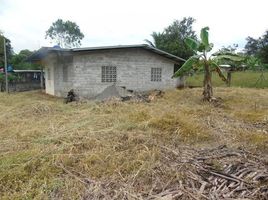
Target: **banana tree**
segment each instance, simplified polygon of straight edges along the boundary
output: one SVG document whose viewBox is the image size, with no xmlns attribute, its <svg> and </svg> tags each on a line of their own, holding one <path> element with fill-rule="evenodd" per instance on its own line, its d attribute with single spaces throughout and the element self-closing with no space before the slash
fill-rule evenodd
<svg viewBox="0 0 268 200">
<path fill-rule="evenodd" d="M 200 40 L 196 40 L 192 38 L 186 38 L 185 43 L 196 53 L 187 60 L 185 62 L 178 71 L 177 70 L 173 76 L 174 77 L 179 77 L 184 75 L 188 73 L 193 69 L 203 68 L 204 72 L 204 76 L 203 87 L 204 87 L 203 94 L 204 100 L 209 101 L 213 100 L 213 96 L 212 79 L 211 81 L 213 71 L 217 72 L 220 77 L 223 81 L 227 82 L 227 80 L 217 63 L 218 58 L 216 57 L 218 56 L 209 56 L 208 53 L 212 50 L 213 46 L 213 44 L 209 42 L 209 27 L 205 27 L 201 29 L 200 38 Z M 230 56 L 226 55 L 220 55 L 222 59 L 223 57 L 227 58 L 232 59 Z"/>
<path fill-rule="evenodd" d="M 230 87 L 231 83 L 232 72 L 241 71 L 245 69 L 243 65 L 244 65 L 246 61 L 246 57 L 244 55 L 235 53 L 235 52 L 224 51 L 220 51 L 218 52 L 213 54 L 213 56 L 215 56 L 214 60 L 217 61 L 217 64 L 220 64 L 221 68 L 225 68 L 225 70 L 227 73 L 227 86 Z"/>
</svg>

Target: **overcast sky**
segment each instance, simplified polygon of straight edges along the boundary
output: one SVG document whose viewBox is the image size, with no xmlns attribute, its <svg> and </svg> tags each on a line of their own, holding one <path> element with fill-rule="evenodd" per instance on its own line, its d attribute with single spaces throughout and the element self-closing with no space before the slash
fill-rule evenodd
<svg viewBox="0 0 268 200">
<path fill-rule="evenodd" d="M 206 26 L 210 26 L 210 40 L 215 46 L 214 50 L 235 43 L 239 44 L 240 49 L 244 47 L 246 36 L 259 37 L 268 29 L 268 0 L 180 0 L 163 0 L 161 1 L 153 0 L 55 0 L 0 0 L 0 30 L 11 40 L 13 48 L 17 53 L 23 49 L 35 50 L 43 46 L 51 46 L 55 45 L 45 38 L 45 33 L 52 23 L 59 18 L 76 22 L 86 37 L 82 40 L 82 47 L 99 46 L 107 45 L 140 44 L 145 43 L 143 39 L 151 39 L 150 34 L 154 31 L 160 32 L 174 20 L 190 16 L 196 19 L 194 29 L 199 33 L 200 28 Z"/>
</svg>

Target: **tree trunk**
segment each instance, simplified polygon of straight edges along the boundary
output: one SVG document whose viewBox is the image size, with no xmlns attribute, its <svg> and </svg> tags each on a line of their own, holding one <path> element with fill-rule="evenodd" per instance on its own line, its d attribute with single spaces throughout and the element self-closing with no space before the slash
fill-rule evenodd
<svg viewBox="0 0 268 200">
<path fill-rule="evenodd" d="M 206 63 L 204 68 L 205 70 L 204 76 L 204 80 L 203 84 L 204 88 L 203 94 L 205 102 L 206 101 L 211 101 L 213 94 L 212 85 L 211 76 L 212 78 L 212 73 L 211 73 L 208 65 Z"/>
<path fill-rule="evenodd" d="M 227 86 L 230 87 L 231 83 L 231 71 L 228 71 L 227 74 Z"/>
</svg>

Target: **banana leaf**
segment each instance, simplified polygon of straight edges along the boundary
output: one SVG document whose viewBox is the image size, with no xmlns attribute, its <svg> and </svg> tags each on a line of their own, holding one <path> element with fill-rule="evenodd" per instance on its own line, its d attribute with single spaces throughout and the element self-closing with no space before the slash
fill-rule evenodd
<svg viewBox="0 0 268 200">
<path fill-rule="evenodd" d="M 172 78 L 182 76 L 191 70 L 195 64 L 196 65 L 198 63 L 199 59 L 200 56 L 198 56 L 194 55 L 196 56 L 191 56 L 181 67 L 180 69 L 176 71 L 174 75 L 173 74 Z"/>
</svg>

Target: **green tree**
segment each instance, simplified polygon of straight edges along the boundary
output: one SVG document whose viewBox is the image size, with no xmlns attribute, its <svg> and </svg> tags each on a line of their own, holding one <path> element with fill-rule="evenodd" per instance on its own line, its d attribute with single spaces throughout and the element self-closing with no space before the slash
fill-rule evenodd
<svg viewBox="0 0 268 200">
<path fill-rule="evenodd" d="M 13 55 L 10 62 L 14 69 L 40 69 L 40 66 L 37 64 L 26 62 L 26 60 L 33 52 L 27 49 L 23 50 L 22 50 L 17 54 Z"/>
<path fill-rule="evenodd" d="M 186 18 L 185 16 L 181 21 L 177 20 L 173 21 L 173 23 L 166 28 L 165 28 L 163 32 L 153 32 L 151 35 L 153 39 L 153 41 L 147 40 L 145 40 L 147 43 L 157 48 L 167 52 L 185 59 L 187 59 L 194 54 L 194 51 L 187 46 L 184 40 L 188 37 L 195 38 L 196 40 L 197 36 L 193 30 L 192 26 L 195 20 L 191 17 Z"/>
<path fill-rule="evenodd" d="M 0 30 L 0 66 L 4 66 L 4 36 L 2 32 Z M 6 48 L 7 58 L 7 62 L 9 63 L 11 59 L 13 54 L 13 50 L 11 45 L 11 41 L 7 38 L 6 39 Z"/>
<path fill-rule="evenodd" d="M 209 35 L 208 31 L 209 29 L 210 28 L 206 27 L 201 29 L 200 37 L 200 41 L 193 38 L 186 38 L 185 41 L 188 46 L 195 52 L 195 55 L 191 56 L 173 76 L 173 77 L 177 77 L 182 76 L 188 73 L 193 69 L 203 68 L 204 72 L 204 76 L 203 87 L 204 87 L 203 94 L 203 99 L 207 101 L 211 101 L 214 99 L 213 96 L 212 79 L 211 81 L 213 71 L 216 71 L 222 79 L 222 80 L 226 82 L 227 80 L 223 74 L 219 66 L 218 65 L 218 61 L 221 59 L 225 59 L 234 60 L 237 58 L 232 55 L 226 55 L 222 54 L 217 56 L 213 55 L 209 57 L 208 54 L 212 49 L 213 48 L 213 44 L 209 42 Z"/>
<path fill-rule="evenodd" d="M 46 34 L 45 38 L 47 39 L 48 37 L 53 41 L 57 43 L 57 45 L 62 46 L 60 47 L 66 48 L 77 47 L 81 45 L 81 41 L 84 37 L 84 35 L 81 31 L 79 27 L 75 22 L 67 21 L 63 21 L 62 19 L 58 19 L 58 20 L 54 22 L 46 32 Z"/>
<path fill-rule="evenodd" d="M 247 42 L 245 46 L 245 50 L 247 54 L 251 56 L 255 56 L 260 59 L 262 63 L 264 63 L 268 64 L 268 29 L 262 36 L 257 39 L 255 39 L 251 37 L 246 38 Z"/>
</svg>

